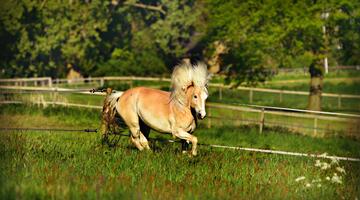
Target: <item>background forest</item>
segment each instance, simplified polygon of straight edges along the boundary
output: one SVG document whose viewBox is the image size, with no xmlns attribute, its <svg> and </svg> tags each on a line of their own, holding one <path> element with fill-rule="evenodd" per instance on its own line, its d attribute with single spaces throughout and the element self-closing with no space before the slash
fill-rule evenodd
<svg viewBox="0 0 360 200">
<path fill-rule="evenodd" d="M 106 1 L 100 0 L 85 0 L 81 1 L 71 0 L 3 0 L 0 7 L 0 41 L 2 49 L 0 55 L 1 77 L 38 77 L 42 76 L 65 77 L 72 68 L 83 76 L 124 75 L 159 76 L 168 74 L 173 66 L 185 58 L 190 58 L 192 62 L 199 60 L 205 60 L 213 73 L 223 72 L 238 82 L 257 82 L 265 79 L 272 74 L 267 72 L 281 68 L 313 67 L 321 71 L 313 71 L 315 76 L 322 73 L 322 60 L 326 55 L 329 59 L 329 65 L 360 65 L 360 2 L 355 0 L 306 0 L 302 1 L 270 0 L 201 0 L 197 1 L 189 0 L 152 0 L 144 1 L 129 0 L 125 1 L 117 0 Z"/>
</svg>

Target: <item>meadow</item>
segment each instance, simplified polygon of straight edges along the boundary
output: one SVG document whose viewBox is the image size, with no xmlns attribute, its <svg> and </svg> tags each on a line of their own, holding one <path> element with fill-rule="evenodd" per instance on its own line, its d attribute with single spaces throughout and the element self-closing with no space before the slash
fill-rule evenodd
<svg viewBox="0 0 360 200">
<path fill-rule="evenodd" d="M 133 147 L 128 138 L 122 137 L 114 148 L 101 144 L 99 135 L 95 133 L 70 132 L 6 131 L 1 130 L 0 135 L 0 160 L 1 199 L 75 199 L 79 198 L 94 199 L 171 199 L 320 199 L 354 199 L 360 197 L 360 163 L 352 162 L 265 154 L 246 152 L 234 150 L 221 150 L 200 145 L 198 157 L 190 157 L 180 152 L 180 144 L 172 143 L 150 142 L 154 152 L 140 152 Z M 331 155 L 359 157 L 360 141 L 341 137 L 315 138 L 298 134 L 290 134 L 287 129 L 269 128 L 265 129 L 263 134 L 259 134 L 256 127 L 251 125 L 236 127 L 230 126 L 220 126 L 206 129 L 206 120 L 200 122 L 200 126 L 195 133 L 201 143 L 208 143 L 291 151 L 307 153 L 327 153 Z M 44 108 L 25 105 L 4 105 L 0 107 L 1 127 L 25 127 L 68 128 L 99 128 L 100 114 L 98 110 L 55 107 Z M 172 136 L 151 132 L 150 137 L 155 138 L 170 139 Z"/>
</svg>

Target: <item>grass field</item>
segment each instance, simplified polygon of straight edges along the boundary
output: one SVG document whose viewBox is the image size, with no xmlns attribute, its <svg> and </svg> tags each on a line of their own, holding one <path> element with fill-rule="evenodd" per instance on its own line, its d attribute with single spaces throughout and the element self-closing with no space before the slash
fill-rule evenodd
<svg viewBox="0 0 360 200">
<path fill-rule="evenodd" d="M 127 138 L 122 138 L 116 147 L 111 148 L 101 145 L 98 134 L 93 133 L 20 131 L 0 131 L 0 137 L 0 184 L 1 199 L 72 199 L 76 198 L 97 199 L 228 199 L 355 199 L 360 197 L 360 163 L 342 161 L 338 163 L 332 163 L 328 169 L 322 169 L 331 160 L 322 160 L 317 165 L 316 159 L 243 152 L 242 151 L 214 149 L 200 145 L 199 156 L 192 158 L 180 153 L 180 143 L 152 143 L 153 152 L 140 152 L 134 149 Z M 321 139 L 288 133 L 287 129 L 266 129 L 263 134 L 258 134 L 256 127 L 249 126 L 235 127 L 215 127 L 211 129 L 205 129 L 206 120 L 201 122 L 195 134 L 201 143 L 209 143 L 313 153 L 327 153 L 331 155 L 360 157 L 360 141 L 334 137 Z M 99 126 L 100 113 L 96 110 L 50 107 L 44 109 L 25 106 L 0 106 L 1 127 L 14 127 L 95 128 Z M 168 135 L 154 133 L 149 136 L 155 138 L 172 138 Z"/>
</svg>

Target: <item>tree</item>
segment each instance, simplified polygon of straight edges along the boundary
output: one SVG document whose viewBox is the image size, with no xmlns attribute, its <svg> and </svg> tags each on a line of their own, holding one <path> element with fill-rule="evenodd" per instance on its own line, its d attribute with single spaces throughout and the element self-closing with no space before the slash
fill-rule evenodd
<svg viewBox="0 0 360 200">
<path fill-rule="evenodd" d="M 106 31 L 108 20 L 107 8 L 108 4 L 98 0 L 84 2 L 72 1 L 62 1 L 58 2 L 50 1 L 43 1 L 41 4 L 35 1 L 5 1 L 2 8 L 1 21 L 4 26 L 2 33 L 9 34 L 16 47 L 11 49 L 14 55 L 10 61 L 12 70 L 6 69 L 9 74 L 14 75 L 39 76 L 49 75 L 53 76 L 57 76 L 66 74 L 66 67 L 61 67 L 71 65 L 86 73 L 93 67 L 98 53 L 94 47 L 102 40 L 99 36 L 100 32 Z"/>
<path fill-rule="evenodd" d="M 7 66 L 3 70 L 5 76 L 64 76 L 69 71 L 68 66 L 77 70 L 85 75 L 109 75 L 113 74 L 122 75 L 128 74 L 137 75 L 150 75 L 161 74 L 167 71 L 166 66 L 170 66 L 189 51 L 199 39 L 198 22 L 200 4 L 192 0 L 184 0 L 138 1 L 134 0 L 120 1 L 115 0 L 109 1 L 94 0 L 90 1 L 38 1 L 34 0 L 26 1 L 13 1 L 5 0 L 1 8 L 0 35 L 3 45 L 9 49 L 0 54 L 2 66 Z"/>
<path fill-rule="evenodd" d="M 359 3 L 345 0 L 339 1 L 334 0 L 328 1 L 290 1 L 272 0 L 262 1 L 248 0 L 239 2 L 235 0 L 226 1 L 220 0 L 210 0 L 206 2 L 209 7 L 209 34 L 207 40 L 212 41 L 224 41 L 229 48 L 228 53 L 223 56 L 224 68 L 228 75 L 229 80 L 239 84 L 243 82 L 256 83 L 270 77 L 272 69 L 291 66 L 304 65 L 309 68 L 311 82 L 308 108 L 314 110 L 321 110 L 321 96 L 323 84 L 323 60 L 325 56 L 334 57 L 334 46 L 346 44 L 350 46 L 357 46 L 358 37 L 360 33 L 355 31 L 359 26 Z M 343 53 L 338 51 L 340 57 L 349 58 L 359 50 L 347 48 Z M 330 13 L 330 17 L 326 20 L 321 17 L 325 13 Z M 328 29 L 325 36 L 322 30 L 324 26 Z M 332 62 L 337 61 L 333 58 Z"/>
</svg>

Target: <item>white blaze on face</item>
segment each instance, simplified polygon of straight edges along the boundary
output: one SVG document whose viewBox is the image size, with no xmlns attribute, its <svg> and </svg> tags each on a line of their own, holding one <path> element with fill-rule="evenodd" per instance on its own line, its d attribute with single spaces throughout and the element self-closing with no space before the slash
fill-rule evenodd
<svg viewBox="0 0 360 200">
<path fill-rule="evenodd" d="M 202 89 L 201 95 L 201 99 L 200 97 L 201 101 L 200 109 L 199 113 L 201 118 L 204 118 L 206 115 L 205 103 L 208 96 L 207 90 L 205 88 L 203 91 Z"/>
</svg>

